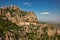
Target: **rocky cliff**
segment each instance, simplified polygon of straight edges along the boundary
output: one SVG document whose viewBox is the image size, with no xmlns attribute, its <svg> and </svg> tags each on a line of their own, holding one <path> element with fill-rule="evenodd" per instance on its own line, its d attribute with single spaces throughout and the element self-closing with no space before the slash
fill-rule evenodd
<svg viewBox="0 0 60 40">
<path fill-rule="evenodd" d="M 23 11 L 16 6 L 8 6 L 10 7 L 6 7 L 0 8 L 0 40 L 60 40 L 60 29 L 58 29 L 54 26 L 56 25 L 49 25 L 38 21 L 36 15 L 35 16 L 34 12 L 27 12 Z"/>
<path fill-rule="evenodd" d="M 17 24 L 18 25 L 24 25 L 25 22 L 34 23 L 38 22 L 37 21 L 37 18 L 35 14 L 33 13 L 35 12 L 27 12 L 23 11 L 16 6 L 9 6 L 11 7 L 6 7 L 0 8 L 0 15 L 1 17 L 0 18 L 3 17 L 2 19 L 8 20 L 12 21 L 12 22 Z M 21 22 L 22 22 L 22 23 L 21 24 Z"/>
</svg>

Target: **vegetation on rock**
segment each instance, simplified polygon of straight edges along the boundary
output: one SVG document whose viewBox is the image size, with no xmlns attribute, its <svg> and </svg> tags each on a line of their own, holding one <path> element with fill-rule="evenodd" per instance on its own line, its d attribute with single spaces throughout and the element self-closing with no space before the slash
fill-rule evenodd
<svg viewBox="0 0 60 40">
<path fill-rule="evenodd" d="M 0 10 L 0 40 L 60 40 L 60 29 L 58 29 L 51 25 L 50 25 L 38 21 L 35 15 L 33 12 L 24 12 L 24 11 L 19 10 L 15 5 L 14 7 L 11 6 L 11 7 L 8 8 L 5 7 L 5 9 L 4 9 L 5 11 L 3 11 L 1 12 L 1 10 Z M 20 24 L 18 25 L 19 22 L 22 22 L 21 24 L 23 24 L 23 22 L 25 23 L 25 22 L 27 22 L 27 24 L 29 24 L 29 25 L 20 25 Z M 5 12 L 8 12 L 8 13 L 6 13 L 5 15 L 4 14 Z M 29 24 L 29 23 L 32 23 L 32 24 Z M 35 25 L 34 23 L 36 23 Z M 32 19 L 34 19 L 32 20 Z M 22 21 L 24 21 L 22 22 Z M 33 21 L 31 22 L 31 21 Z M 5 10 L 6 9 L 6 10 Z M 3 12 L 3 13 L 2 12 Z M 3 15 L 3 16 L 2 15 Z"/>
</svg>

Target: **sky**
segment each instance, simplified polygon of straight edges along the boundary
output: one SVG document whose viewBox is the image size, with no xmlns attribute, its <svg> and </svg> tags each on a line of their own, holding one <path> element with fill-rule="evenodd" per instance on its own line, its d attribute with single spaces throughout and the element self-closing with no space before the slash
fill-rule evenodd
<svg viewBox="0 0 60 40">
<path fill-rule="evenodd" d="M 32 11 L 36 14 L 36 15 L 39 21 L 43 21 L 54 22 L 60 22 L 60 0 L 0 0 L 0 7 L 8 6 L 12 5 L 16 5 L 17 6 L 21 9 L 25 11 L 29 11 L 27 12 Z"/>
</svg>

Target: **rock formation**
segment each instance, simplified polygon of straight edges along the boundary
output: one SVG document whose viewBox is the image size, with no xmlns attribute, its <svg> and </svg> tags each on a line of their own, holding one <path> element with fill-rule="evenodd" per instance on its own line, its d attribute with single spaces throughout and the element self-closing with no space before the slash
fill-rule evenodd
<svg viewBox="0 0 60 40">
<path fill-rule="evenodd" d="M 23 23 L 23 25 L 28 22 L 30 23 L 31 22 L 31 23 L 36 23 L 37 22 L 37 18 L 36 15 L 34 14 L 34 12 L 26 12 L 19 9 L 18 7 L 15 6 L 5 7 L 4 8 L 0 8 L 0 16 L 4 16 L 3 19 L 12 21 L 13 23 L 16 23 L 17 25 L 22 25 L 22 23 Z M 22 22 L 22 23 L 21 23 Z M 24 22 L 24 23 L 23 22 Z"/>
<path fill-rule="evenodd" d="M 6 7 L 6 6 L 2 8 L 0 8 L 0 40 L 60 40 L 60 29 L 55 28 L 55 26 L 46 24 L 44 23 L 39 22 L 35 14 L 33 13 L 35 12 L 29 12 L 23 11 L 16 6 L 14 6 L 10 5 L 12 6 Z"/>
</svg>

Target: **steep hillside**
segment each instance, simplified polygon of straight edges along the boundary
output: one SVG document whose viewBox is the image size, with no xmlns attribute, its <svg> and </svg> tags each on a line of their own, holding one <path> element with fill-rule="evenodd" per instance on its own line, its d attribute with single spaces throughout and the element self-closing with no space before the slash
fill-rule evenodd
<svg viewBox="0 0 60 40">
<path fill-rule="evenodd" d="M 29 22 L 31 23 L 35 22 L 33 23 L 37 22 L 37 18 L 35 14 L 33 13 L 35 12 L 26 12 L 19 9 L 18 7 L 14 6 L 9 6 L 11 7 L 6 7 L 0 8 L 0 19 L 2 15 L 3 18 L 2 19 L 8 20 L 12 21 L 12 22 L 17 24 L 18 25 L 24 25 L 24 21 L 25 22 Z M 22 21 L 23 23 L 23 24 L 21 23 Z"/>
<path fill-rule="evenodd" d="M 6 7 L 0 8 L 0 40 L 60 40 L 60 29 L 58 29 L 53 25 L 49 25 L 38 21 L 36 15 L 35 16 L 34 12 L 27 12 L 23 11 L 17 7 L 15 6 L 9 6 L 11 7 Z"/>
</svg>

